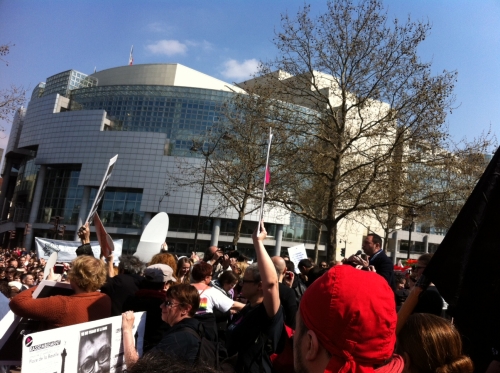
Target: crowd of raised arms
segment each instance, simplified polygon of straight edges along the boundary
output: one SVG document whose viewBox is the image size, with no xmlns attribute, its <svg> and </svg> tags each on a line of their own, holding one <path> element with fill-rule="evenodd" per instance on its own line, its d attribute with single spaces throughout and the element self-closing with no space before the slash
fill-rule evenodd
<svg viewBox="0 0 500 373">
<path fill-rule="evenodd" d="M 83 244 L 77 250 L 78 256 L 70 263 L 64 263 L 59 275 L 51 268 L 47 279 L 71 283 L 74 295 L 34 299 L 32 294 L 44 276 L 45 260 L 21 248 L 0 250 L 0 290 L 10 301 L 10 308 L 17 315 L 41 321 L 46 330 L 121 315 L 124 357 L 128 372 L 278 372 L 412 372 L 474 372 L 472 361 L 463 354 L 461 337 L 443 308 L 443 300 L 434 286 L 425 286 L 412 313 L 397 334 L 398 310 L 404 303 L 412 287 L 422 286 L 418 280 L 431 258 L 430 254 L 422 255 L 412 270 L 399 275 L 395 273 L 392 262 L 381 249 L 381 238 L 375 234 L 368 235 L 363 242 L 363 254 L 354 255 L 338 263 L 321 262 L 316 265 L 311 259 L 302 259 L 296 267 L 289 257 L 269 257 L 263 243 L 267 234 L 263 222 L 252 236 L 255 252 L 253 260 L 235 251 L 224 251 L 214 246 L 207 248 L 203 256 L 176 257 L 163 248 L 146 263 L 131 255 L 121 255 L 118 267 L 113 265 L 113 256 L 95 259 L 89 247 L 90 231 L 87 224 L 78 231 Z M 133 331 L 135 312 L 147 311 L 142 357 L 137 353 Z M 110 372 L 109 358 L 94 358 L 90 366 L 84 359 L 79 367 L 82 372 Z M 497 371 L 496 361 L 492 361 L 488 372 Z"/>
</svg>

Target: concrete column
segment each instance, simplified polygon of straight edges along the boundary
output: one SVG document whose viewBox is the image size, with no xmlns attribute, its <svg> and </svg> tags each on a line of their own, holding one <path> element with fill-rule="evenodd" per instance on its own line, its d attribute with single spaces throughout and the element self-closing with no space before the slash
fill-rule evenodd
<svg viewBox="0 0 500 373">
<path fill-rule="evenodd" d="M 221 219 L 219 218 L 215 218 L 217 219 L 214 219 L 211 237 L 211 241 L 210 246 L 218 246 L 219 234 L 220 236 Z"/>
<path fill-rule="evenodd" d="M 84 188 L 78 217 L 76 225 L 76 227 L 74 235 L 74 241 L 79 241 L 78 234 L 78 230 L 83 224 L 87 216 L 86 217 L 88 207 L 88 203 L 90 198 L 91 187 L 89 186 L 84 186 Z"/>
<path fill-rule="evenodd" d="M 152 213 L 150 212 L 145 212 L 144 215 L 142 225 L 142 232 L 144 231 L 147 225 L 148 225 L 152 218 Z"/>
<path fill-rule="evenodd" d="M 398 235 L 398 231 L 394 231 L 392 235 L 392 239 L 394 240 L 394 246 L 391 257 L 392 257 L 393 263 L 393 264 L 397 264 L 397 254 L 399 251 L 399 244 Z"/>
<path fill-rule="evenodd" d="M 274 256 L 280 256 L 281 252 L 281 247 L 283 232 L 283 226 L 282 224 L 278 224 L 276 230 L 276 240 L 275 247 Z M 321 231 L 318 233 L 321 234 Z"/>
<path fill-rule="evenodd" d="M 45 165 L 41 165 L 37 177 L 36 184 L 32 204 L 28 221 L 29 224 L 31 224 L 32 228 L 29 233 L 25 237 L 24 242 L 24 246 L 28 252 L 31 250 L 31 246 L 33 238 L 33 223 L 35 223 L 37 216 L 43 189 L 44 182 L 47 166 Z"/>
<path fill-rule="evenodd" d="M 6 198 L 7 190 L 10 179 L 10 177 L 12 166 L 12 160 L 8 158 L 5 158 L 5 168 L 4 166 L 5 171 L 2 177 L 3 180 L 0 195 L 0 207 L 1 211 L 0 220 L 5 220 L 7 216 L 9 209 L 6 205 L 9 203 Z"/>
<path fill-rule="evenodd" d="M 429 236 L 427 235 L 426 234 L 423 238 L 424 248 L 424 252 L 427 253 L 429 252 L 429 242 L 428 244 Z"/>
</svg>

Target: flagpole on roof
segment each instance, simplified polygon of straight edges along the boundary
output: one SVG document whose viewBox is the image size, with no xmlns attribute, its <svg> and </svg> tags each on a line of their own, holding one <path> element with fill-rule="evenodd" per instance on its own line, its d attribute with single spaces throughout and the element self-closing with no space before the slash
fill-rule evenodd
<svg viewBox="0 0 500 373">
<path fill-rule="evenodd" d="M 129 63 L 128 63 L 130 66 L 133 65 L 133 44 L 131 47 L 129 58 Z"/>
</svg>

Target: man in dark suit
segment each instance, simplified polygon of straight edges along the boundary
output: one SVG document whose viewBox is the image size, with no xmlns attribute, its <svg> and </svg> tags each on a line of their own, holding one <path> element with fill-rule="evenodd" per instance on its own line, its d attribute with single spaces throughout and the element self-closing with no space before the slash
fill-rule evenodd
<svg viewBox="0 0 500 373">
<path fill-rule="evenodd" d="M 364 270 L 374 268 L 377 274 L 378 274 L 385 278 L 391 288 L 394 290 L 395 288 L 394 266 L 392 261 L 381 248 L 382 244 L 382 240 L 380 236 L 374 233 L 369 233 L 363 241 L 362 249 L 367 256 L 369 256 L 369 261 L 364 260 L 358 256 L 352 256 L 347 260 L 349 261 L 362 266 Z"/>
</svg>

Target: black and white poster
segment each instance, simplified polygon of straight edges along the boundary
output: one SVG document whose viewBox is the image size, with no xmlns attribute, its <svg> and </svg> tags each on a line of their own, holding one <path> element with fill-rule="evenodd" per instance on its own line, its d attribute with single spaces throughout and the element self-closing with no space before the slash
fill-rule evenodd
<svg viewBox="0 0 500 373">
<path fill-rule="evenodd" d="M 95 321 L 29 334 L 24 337 L 22 356 L 22 370 L 28 372 L 47 373 L 82 372 L 86 373 L 99 372 L 119 373 L 126 370 L 122 339 L 122 315 Z M 146 313 L 138 311 L 135 315 L 135 323 L 133 329 L 137 351 L 141 357 L 142 352 Z"/>
</svg>

